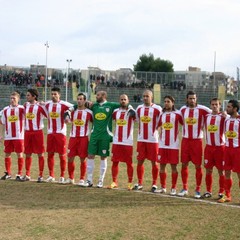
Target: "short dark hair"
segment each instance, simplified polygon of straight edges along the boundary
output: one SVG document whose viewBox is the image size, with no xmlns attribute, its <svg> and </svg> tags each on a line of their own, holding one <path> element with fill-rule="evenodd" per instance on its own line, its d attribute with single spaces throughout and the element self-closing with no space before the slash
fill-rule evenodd
<svg viewBox="0 0 240 240">
<path fill-rule="evenodd" d="M 29 92 L 33 97 L 34 95 L 37 102 L 38 100 L 39 93 L 37 89 L 28 89 L 27 92 Z"/>
<path fill-rule="evenodd" d="M 210 105 L 212 102 L 213 101 L 219 101 L 219 102 L 221 106 L 221 100 L 219 98 L 215 97 L 210 100 Z"/>
<path fill-rule="evenodd" d="M 231 103 L 233 107 L 233 108 L 237 108 L 237 113 L 239 110 L 239 102 L 236 100 L 232 99 L 227 102 L 230 103 Z"/>
<path fill-rule="evenodd" d="M 78 96 L 83 96 L 84 100 L 86 100 L 86 95 L 83 93 L 79 93 Z"/>
<path fill-rule="evenodd" d="M 188 98 L 190 94 L 191 95 L 197 95 L 195 94 L 197 93 L 192 90 L 188 91 L 188 92 L 186 96 L 186 98 Z"/>
<path fill-rule="evenodd" d="M 51 91 L 55 91 L 59 93 L 61 92 L 61 91 L 59 87 L 53 87 L 51 90 Z"/>
</svg>

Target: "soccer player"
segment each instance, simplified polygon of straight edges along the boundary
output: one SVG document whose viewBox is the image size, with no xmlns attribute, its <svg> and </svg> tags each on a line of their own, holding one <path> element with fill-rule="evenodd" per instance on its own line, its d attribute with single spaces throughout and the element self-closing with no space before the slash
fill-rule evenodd
<svg viewBox="0 0 240 240">
<path fill-rule="evenodd" d="M 1 177 L 2 180 L 6 180 L 11 178 L 11 164 L 12 160 L 11 155 L 12 152 L 16 152 L 18 160 L 18 172 L 16 176 L 16 181 L 21 181 L 23 165 L 24 165 L 23 150 L 24 152 L 24 127 L 25 111 L 23 106 L 18 104 L 20 99 L 20 96 L 18 92 L 12 92 L 10 99 L 10 105 L 6 107 L 2 110 L 1 122 L 2 126 L 0 135 L 2 139 L 3 134 L 2 132 L 4 127 L 5 133 L 4 141 L 5 163 L 5 175 Z"/>
<path fill-rule="evenodd" d="M 158 139 L 159 141 L 158 132 L 158 124 L 160 115 L 162 111 L 161 107 L 153 103 L 153 93 L 149 90 L 145 90 L 143 93 L 143 104 L 139 105 L 136 110 L 136 118 L 139 124 L 138 128 L 137 147 L 137 154 L 138 152 L 137 158 L 138 162 L 137 165 L 137 171 L 138 183 L 134 186 L 133 190 L 142 190 L 143 188 L 144 167 L 144 163 L 145 159 L 150 160 L 152 165 L 152 187 L 151 191 L 157 191 L 157 186 L 156 186 L 158 174 L 159 170 L 157 162 L 158 156 Z"/>
<path fill-rule="evenodd" d="M 38 155 L 39 171 L 38 182 L 43 182 L 44 159 L 44 154 L 45 150 L 44 143 L 44 135 L 43 130 L 44 126 L 43 119 L 48 117 L 45 108 L 38 103 L 38 98 L 39 94 L 36 89 L 27 89 L 26 100 L 28 101 L 24 104 L 25 110 L 25 132 L 24 136 L 25 156 L 26 154 L 25 163 L 26 175 L 22 179 L 23 181 L 27 181 L 31 180 L 30 173 L 32 162 L 32 155 L 33 153 Z"/>
<path fill-rule="evenodd" d="M 224 113 L 223 115 L 220 111 L 221 104 L 219 98 L 214 98 L 209 102 L 212 110 L 212 114 L 206 114 L 205 121 L 206 145 L 204 151 L 204 164 L 206 171 L 205 181 L 206 183 L 206 191 L 203 195 L 204 198 L 210 198 L 212 195 L 212 185 L 213 181 L 212 174 L 214 165 L 217 168 L 219 176 L 219 189 L 218 194 L 220 198 L 223 196 L 224 188 L 224 181 L 225 177 L 223 171 L 223 161 L 225 145 L 224 125 L 226 117 Z"/>
<path fill-rule="evenodd" d="M 91 107 L 93 114 L 93 126 L 88 147 L 87 173 L 87 180 L 85 183 L 85 187 L 93 187 L 93 181 L 94 161 L 95 155 L 99 155 L 101 159 L 100 168 L 100 174 L 99 179 L 97 185 L 98 188 L 102 188 L 105 175 L 107 168 L 107 158 L 109 155 L 110 142 L 112 141 L 112 112 L 121 105 L 119 103 L 109 102 L 107 100 L 107 93 L 104 91 L 98 91 L 96 95 L 96 101 Z"/>
<path fill-rule="evenodd" d="M 167 179 L 166 166 L 167 164 L 171 164 L 172 176 L 172 185 L 170 195 L 176 195 L 176 187 L 178 175 L 177 166 L 179 162 L 179 126 L 183 124 L 182 116 L 180 112 L 175 110 L 175 105 L 174 107 L 175 99 L 171 96 L 164 96 L 164 105 L 163 112 L 160 117 L 159 124 L 160 130 L 159 153 L 158 161 L 160 164 L 160 178 L 161 188 L 156 192 L 166 193 L 166 177 Z"/>
<path fill-rule="evenodd" d="M 120 95 L 120 108 L 114 110 L 113 115 L 113 119 L 115 122 L 115 130 L 113 139 L 112 152 L 112 177 L 113 183 L 107 188 L 118 188 L 118 184 L 119 162 L 123 162 L 127 164 L 128 185 L 127 187 L 129 191 L 133 188 L 132 184 L 133 176 L 133 167 L 132 163 L 133 147 L 133 130 L 135 117 L 135 113 L 132 109 L 128 107 L 129 103 L 129 97 L 125 94 Z M 129 110 L 134 112 L 130 114 Z"/>
<path fill-rule="evenodd" d="M 232 176 L 232 172 L 236 172 L 238 177 L 239 183 L 239 188 L 240 186 L 240 164 L 239 160 L 240 152 L 240 117 L 238 113 L 239 109 L 239 104 L 237 100 L 229 100 L 228 104 L 227 105 L 227 113 L 231 116 L 225 120 L 225 130 L 226 142 L 224 160 L 225 179 L 224 181 L 225 195 L 222 195 L 224 196 L 217 201 L 221 203 L 226 202 L 230 202 L 231 200 L 231 188 L 233 183 Z"/>
<path fill-rule="evenodd" d="M 198 199 L 201 197 L 200 189 L 203 175 L 201 165 L 202 165 L 203 145 L 202 138 L 203 140 L 203 135 L 204 119 L 207 114 L 212 112 L 211 110 L 203 105 L 197 104 L 197 97 L 195 91 L 188 91 L 186 98 L 187 104 L 180 109 L 180 111 L 184 120 L 183 125 L 182 133 L 181 156 L 182 167 L 181 172 L 182 181 L 183 185 L 183 189 L 177 195 L 182 197 L 188 195 L 188 166 L 190 161 L 195 165 L 196 175 L 195 173 L 196 182 L 196 186 L 195 193 L 194 197 Z"/>
<path fill-rule="evenodd" d="M 75 111 L 71 112 L 71 117 L 72 127 L 70 133 L 70 137 L 68 147 L 68 169 L 69 177 L 66 181 L 67 184 L 74 184 L 74 177 L 75 165 L 74 160 L 75 156 L 79 157 L 81 162 L 80 169 L 80 180 L 78 184 L 80 186 L 84 186 L 84 180 L 86 173 L 87 163 L 86 159 L 87 155 L 87 151 L 89 139 L 88 140 L 90 124 L 93 120 L 92 111 L 86 108 L 85 105 L 86 101 L 86 97 L 83 93 L 79 93 L 77 97 L 77 103 L 78 107 Z"/>
<path fill-rule="evenodd" d="M 60 174 L 59 183 L 64 183 L 64 176 L 66 168 L 66 126 L 64 116 L 65 112 L 74 106 L 73 105 L 65 101 L 60 100 L 61 95 L 59 87 L 53 87 L 51 91 L 52 100 L 46 103 L 45 105 L 48 115 L 48 124 L 47 145 L 48 159 L 49 177 L 45 180 L 48 182 L 55 182 L 54 171 L 54 153 L 58 153 L 60 161 Z"/>
</svg>

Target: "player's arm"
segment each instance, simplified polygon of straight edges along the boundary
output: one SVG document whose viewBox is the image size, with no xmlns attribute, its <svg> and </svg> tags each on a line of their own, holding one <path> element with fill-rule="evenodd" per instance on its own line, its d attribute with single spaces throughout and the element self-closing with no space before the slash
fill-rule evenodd
<svg viewBox="0 0 240 240">
<path fill-rule="evenodd" d="M 4 137 L 5 122 L 4 113 L 3 115 L 3 110 L 1 110 L 0 113 L 0 142 L 2 142 Z"/>
</svg>

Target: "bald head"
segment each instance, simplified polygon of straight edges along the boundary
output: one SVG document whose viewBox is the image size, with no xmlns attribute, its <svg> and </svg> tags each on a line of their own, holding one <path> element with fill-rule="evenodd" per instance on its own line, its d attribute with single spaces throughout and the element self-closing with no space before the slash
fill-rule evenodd
<svg viewBox="0 0 240 240">
<path fill-rule="evenodd" d="M 107 92 L 105 91 L 98 91 L 96 95 L 96 101 L 99 103 L 106 101 L 107 97 Z"/>
<path fill-rule="evenodd" d="M 125 94 L 121 94 L 123 95 L 120 95 L 119 101 L 122 108 L 127 108 L 127 107 L 129 103 L 129 99 L 127 95 Z"/>
<path fill-rule="evenodd" d="M 153 95 L 152 91 L 148 90 L 145 90 L 143 93 L 143 102 L 145 106 L 150 106 L 152 103 L 153 99 Z"/>
</svg>

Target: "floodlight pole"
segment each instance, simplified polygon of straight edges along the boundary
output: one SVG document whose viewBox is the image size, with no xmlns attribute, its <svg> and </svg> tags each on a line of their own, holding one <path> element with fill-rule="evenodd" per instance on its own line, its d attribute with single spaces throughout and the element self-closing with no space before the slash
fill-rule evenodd
<svg viewBox="0 0 240 240">
<path fill-rule="evenodd" d="M 66 60 L 68 64 L 67 72 L 66 81 L 66 94 L 65 101 L 67 101 L 68 95 L 68 80 L 69 74 L 70 64 L 72 61 L 72 59 L 68 59 Z"/>
<path fill-rule="evenodd" d="M 47 84 L 48 74 L 47 67 L 48 53 L 48 47 L 49 49 L 48 40 L 45 44 L 46 48 L 46 66 L 45 81 L 45 103 L 47 100 Z"/>
</svg>

